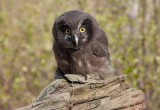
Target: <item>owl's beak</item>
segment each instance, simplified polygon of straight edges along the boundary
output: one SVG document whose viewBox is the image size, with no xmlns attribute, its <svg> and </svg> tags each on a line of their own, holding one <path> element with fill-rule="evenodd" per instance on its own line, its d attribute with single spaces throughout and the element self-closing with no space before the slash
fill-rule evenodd
<svg viewBox="0 0 160 110">
<path fill-rule="evenodd" d="M 78 44 L 78 39 L 77 35 L 74 36 L 75 38 L 76 47 Z"/>
</svg>

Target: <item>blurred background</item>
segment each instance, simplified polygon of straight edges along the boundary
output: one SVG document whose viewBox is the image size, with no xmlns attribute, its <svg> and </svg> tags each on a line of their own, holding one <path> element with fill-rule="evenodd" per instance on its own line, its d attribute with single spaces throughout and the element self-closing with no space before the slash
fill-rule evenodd
<svg viewBox="0 0 160 110">
<path fill-rule="evenodd" d="M 109 48 L 111 55 L 112 65 L 121 72 L 128 75 L 129 80 L 133 87 L 141 89 L 145 92 L 149 109 L 152 110 L 160 110 L 160 37 L 160 0 L 70 0 L 68 1 L 60 0 L 0 0 L 0 110 L 12 110 L 16 108 L 24 106 L 34 101 L 42 89 L 53 80 L 54 72 L 55 74 L 56 64 L 52 50 L 52 44 L 53 40 L 51 31 L 53 23 L 56 17 L 69 10 L 78 9 L 89 13 L 95 17 L 100 26 L 107 34 L 109 42 Z"/>
</svg>

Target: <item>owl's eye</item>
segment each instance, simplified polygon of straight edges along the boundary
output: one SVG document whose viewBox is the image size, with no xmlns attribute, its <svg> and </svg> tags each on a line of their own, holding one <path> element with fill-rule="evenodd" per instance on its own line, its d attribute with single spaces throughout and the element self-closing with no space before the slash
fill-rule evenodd
<svg viewBox="0 0 160 110">
<path fill-rule="evenodd" d="M 65 32 L 66 34 L 70 34 L 71 32 L 71 30 L 70 29 L 66 29 Z"/>
<path fill-rule="evenodd" d="M 85 28 L 80 28 L 80 32 L 85 32 Z"/>
</svg>

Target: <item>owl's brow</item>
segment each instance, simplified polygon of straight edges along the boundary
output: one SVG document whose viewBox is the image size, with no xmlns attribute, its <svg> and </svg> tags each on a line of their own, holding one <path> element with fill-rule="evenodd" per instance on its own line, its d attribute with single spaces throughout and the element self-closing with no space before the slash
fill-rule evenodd
<svg viewBox="0 0 160 110">
<path fill-rule="evenodd" d="M 83 25 L 87 25 L 89 21 L 88 19 L 83 19 L 85 20 L 80 21 L 78 25 L 78 29 Z"/>
<path fill-rule="evenodd" d="M 82 23 L 82 25 L 86 25 L 91 21 L 88 19 L 84 19 Z"/>
<path fill-rule="evenodd" d="M 78 30 L 79 30 L 83 22 L 84 21 L 80 21 L 78 24 Z"/>
</svg>

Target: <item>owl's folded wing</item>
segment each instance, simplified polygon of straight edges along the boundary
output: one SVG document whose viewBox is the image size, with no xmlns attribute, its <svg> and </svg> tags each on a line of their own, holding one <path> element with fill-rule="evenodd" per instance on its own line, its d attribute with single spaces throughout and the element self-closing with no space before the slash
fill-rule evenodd
<svg viewBox="0 0 160 110">
<path fill-rule="evenodd" d="M 108 57 L 106 58 L 110 59 L 110 55 L 108 49 L 108 42 L 105 34 L 101 29 L 100 32 L 96 38 L 96 39 L 93 40 L 92 43 L 91 47 L 92 49 L 93 54 L 98 57 Z"/>
</svg>

